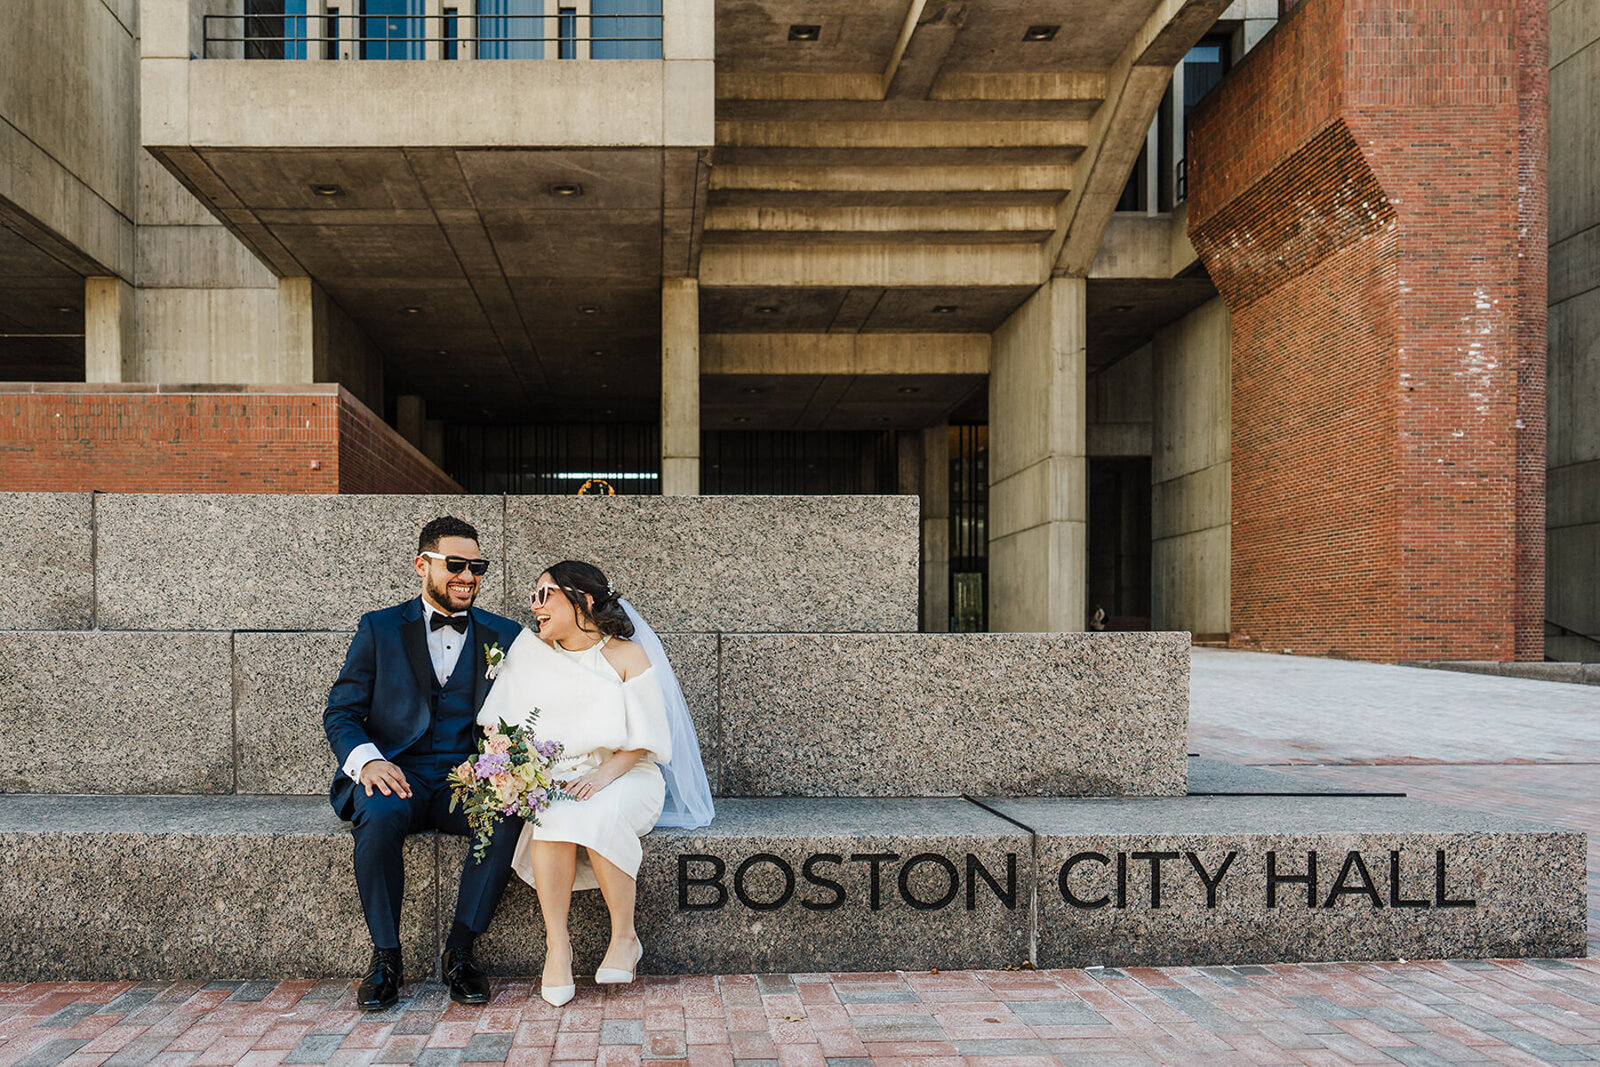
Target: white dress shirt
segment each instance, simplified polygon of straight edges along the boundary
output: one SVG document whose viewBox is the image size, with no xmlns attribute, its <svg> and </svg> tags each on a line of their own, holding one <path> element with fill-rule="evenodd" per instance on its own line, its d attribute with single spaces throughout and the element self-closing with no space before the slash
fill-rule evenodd
<svg viewBox="0 0 1600 1067">
<path fill-rule="evenodd" d="M 429 654 L 435 677 L 441 687 L 446 684 L 457 665 L 469 634 L 457 632 L 452 626 L 442 626 L 436 629 L 431 627 L 432 615 L 450 615 L 436 609 L 426 598 L 422 598 Z M 343 767 L 344 772 L 359 784 L 361 771 L 369 761 L 386 759 L 377 746 L 369 742 L 358 746 L 352 750 Z"/>
</svg>

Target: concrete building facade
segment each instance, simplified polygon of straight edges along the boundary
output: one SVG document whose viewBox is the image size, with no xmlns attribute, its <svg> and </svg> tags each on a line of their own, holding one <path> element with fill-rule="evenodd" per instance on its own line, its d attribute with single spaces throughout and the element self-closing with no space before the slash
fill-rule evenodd
<svg viewBox="0 0 1600 1067">
<path fill-rule="evenodd" d="M 0 490 L 566 492 L 601 480 L 622 493 L 911 492 L 923 499 L 923 629 L 1183 628 L 1210 642 L 1384 659 L 1595 659 L 1600 535 L 1595 359 L 1594 124 L 1596 28 L 1579 1 L 1495 0 L 1374 5 L 1348 0 L 1103 0 L 1057 9 L 996 2 L 847 5 L 679 0 L 549 5 L 530 0 L 17 0 L 0 15 L 0 380 Z"/>
</svg>

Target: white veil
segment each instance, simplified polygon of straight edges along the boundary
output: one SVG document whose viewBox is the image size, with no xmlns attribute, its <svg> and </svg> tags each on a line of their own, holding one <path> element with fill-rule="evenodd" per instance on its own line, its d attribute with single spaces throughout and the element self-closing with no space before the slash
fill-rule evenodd
<svg viewBox="0 0 1600 1067">
<path fill-rule="evenodd" d="M 671 732 L 672 759 L 659 767 L 667 784 L 663 812 L 655 825 L 661 827 L 698 828 L 710 823 L 714 815 L 714 806 L 692 718 L 671 664 L 659 639 L 629 601 L 620 598 L 620 603 L 634 627 L 633 639 L 643 649 L 657 673 Z"/>
</svg>

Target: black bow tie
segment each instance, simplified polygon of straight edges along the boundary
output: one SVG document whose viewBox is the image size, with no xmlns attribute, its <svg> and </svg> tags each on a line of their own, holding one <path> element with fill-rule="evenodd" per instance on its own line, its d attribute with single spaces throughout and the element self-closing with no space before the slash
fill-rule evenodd
<svg viewBox="0 0 1600 1067">
<path fill-rule="evenodd" d="M 429 619 L 430 631 L 435 631 L 445 627 L 450 627 L 463 634 L 468 629 L 469 617 L 465 612 L 454 615 L 446 615 L 436 612 L 432 612 Z"/>
</svg>

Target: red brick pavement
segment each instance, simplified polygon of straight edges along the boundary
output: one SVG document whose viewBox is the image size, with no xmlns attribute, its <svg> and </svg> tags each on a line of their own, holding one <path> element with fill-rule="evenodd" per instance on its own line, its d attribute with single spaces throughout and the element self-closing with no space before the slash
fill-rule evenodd
<svg viewBox="0 0 1600 1067">
<path fill-rule="evenodd" d="M 1074 1064 L 1410 1064 L 1577 1062 L 1600 1060 L 1600 961 L 1592 960 L 1325 964 L 1119 970 L 645 977 L 628 989 L 581 985 L 577 999 L 560 1010 L 544 1004 L 529 981 L 498 982 L 488 1008 L 454 1006 L 436 983 L 408 987 L 396 1008 L 370 1016 L 353 1010 L 350 984 L 342 981 L 0 984 L 0 1067 L 156 1067 L 411 1064 L 426 1067 L 491 1064 L 537 1067 L 565 1063 L 706 1067 L 864 1067 L 868 1064 L 1011 1066 Z"/>
</svg>

